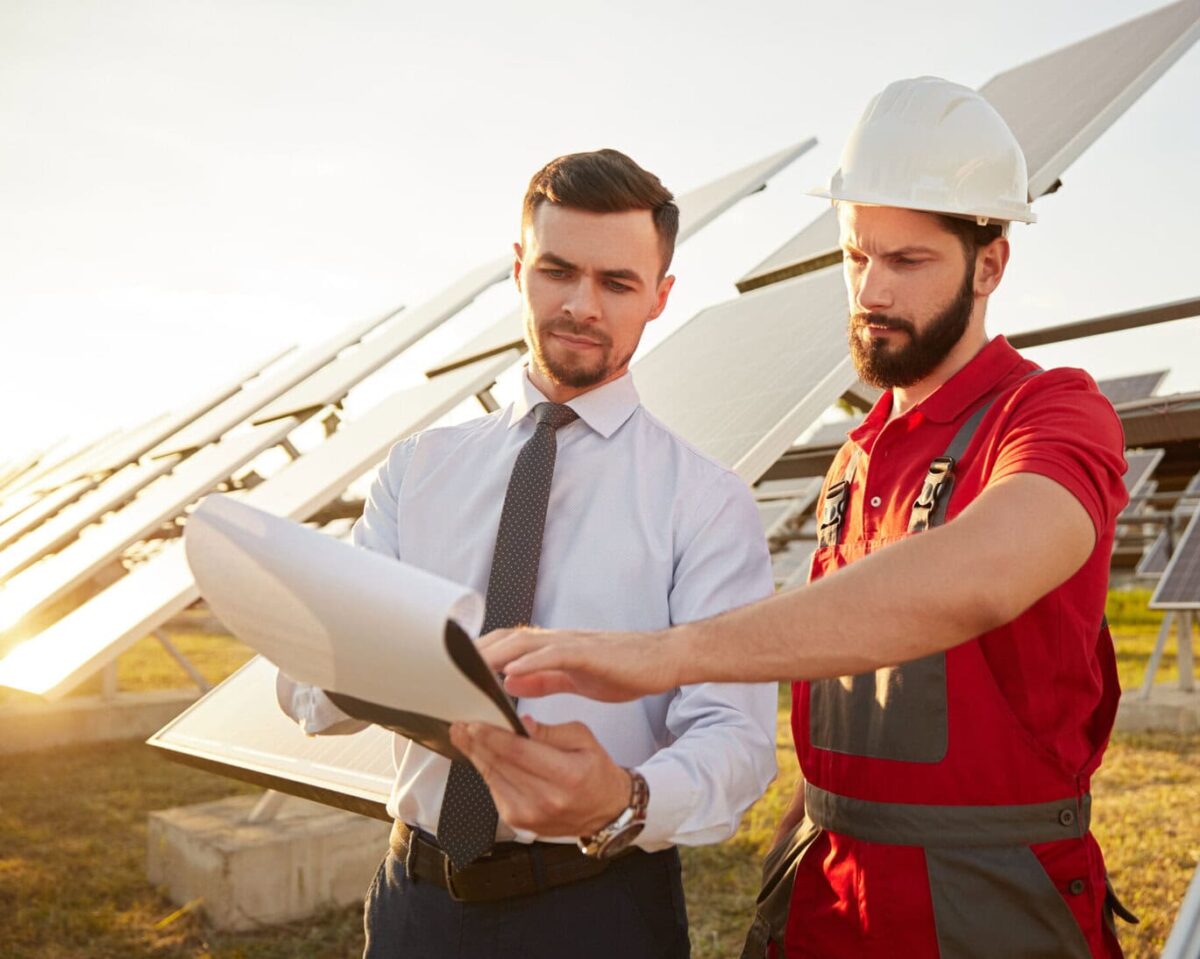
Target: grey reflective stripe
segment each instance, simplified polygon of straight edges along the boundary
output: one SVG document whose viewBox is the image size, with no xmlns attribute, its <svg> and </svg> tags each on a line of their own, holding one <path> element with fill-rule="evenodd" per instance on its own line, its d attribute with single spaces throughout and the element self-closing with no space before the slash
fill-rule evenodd
<svg viewBox="0 0 1200 959">
<path fill-rule="evenodd" d="M 1090 826 L 1091 794 L 1038 804 L 953 806 L 878 802 L 841 796 L 805 782 L 806 814 L 821 828 L 864 841 L 931 848 L 980 847 L 1026 845 L 1084 837 Z"/>
<path fill-rule="evenodd" d="M 925 854 L 940 959 L 1091 959 L 1091 950 L 1073 913 L 1029 846 L 953 848 L 928 849 Z"/>
<path fill-rule="evenodd" d="M 810 689 L 810 742 L 816 747 L 843 754 L 915 763 L 938 763 L 945 758 L 949 744 L 945 654 L 937 653 L 904 664 L 850 677 L 812 682 Z"/>
</svg>

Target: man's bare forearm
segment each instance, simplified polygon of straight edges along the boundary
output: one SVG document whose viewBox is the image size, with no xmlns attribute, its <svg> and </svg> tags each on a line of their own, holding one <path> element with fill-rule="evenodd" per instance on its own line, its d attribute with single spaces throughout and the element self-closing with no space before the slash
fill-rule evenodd
<svg viewBox="0 0 1200 959">
<path fill-rule="evenodd" d="M 1094 543 L 1094 531 L 1084 509 L 1061 487 L 1039 476 L 1023 476 L 995 488 L 950 524 L 896 543 L 817 582 L 704 621 L 677 627 L 662 637 L 664 650 L 681 682 L 827 678 L 865 672 L 944 650 L 1008 622 L 1047 592 L 1064 582 L 1086 559 Z"/>
</svg>

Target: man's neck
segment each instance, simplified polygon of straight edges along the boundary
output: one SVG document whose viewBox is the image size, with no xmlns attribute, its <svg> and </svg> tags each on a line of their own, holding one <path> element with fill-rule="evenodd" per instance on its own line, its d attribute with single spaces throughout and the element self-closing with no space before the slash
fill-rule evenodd
<svg viewBox="0 0 1200 959">
<path fill-rule="evenodd" d="M 933 372 L 918 382 L 907 387 L 892 387 L 892 408 L 888 420 L 901 416 L 925 400 L 969 363 L 987 344 L 989 339 L 981 327 L 978 334 L 973 336 L 970 329 Z"/>
</svg>

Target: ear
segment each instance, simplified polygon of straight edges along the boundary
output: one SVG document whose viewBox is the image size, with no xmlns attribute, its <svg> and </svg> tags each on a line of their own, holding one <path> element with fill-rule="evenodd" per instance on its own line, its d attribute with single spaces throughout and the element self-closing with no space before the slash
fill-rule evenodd
<svg viewBox="0 0 1200 959">
<path fill-rule="evenodd" d="M 667 275 L 659 282 L 656 294 L 656 300 L 655 305 L 648 317 L 647 321 L 653 320 L 660 316 L 665 309 L 667 304 L 670 292 L 675 282 L 675 277 L 672 275 Z"/>
<path fill-rule="evenodd" d="M 990 296 L 998 286 L 1004 274 L 1010 253 L 1009 240 L 1005 237 L 999 237 L 977 251 L 974 285 L 974 295 L 983 297 Z"/>
<path fill-rule="evenodd" d="M 521 283 L 521 278 L 523 250 L 522 245 L 518 242 L 513 242 L 514 257 L 513 272 L 513 278 L 518 291 L 522 290 Z"/>
</svg>

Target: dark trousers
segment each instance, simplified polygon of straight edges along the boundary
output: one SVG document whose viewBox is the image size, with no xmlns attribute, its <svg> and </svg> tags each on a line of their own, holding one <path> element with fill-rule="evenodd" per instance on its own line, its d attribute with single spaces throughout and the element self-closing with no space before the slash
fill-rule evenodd
<svg viewBox="0 0 1200 959">
<path fill-rule="evenodd" d="M 406 874 L 404 862 L 389 850 L 368 892 L 365 903 L 366 959 L 654 959 L 688 959 L 690 949 L 678 851 L 672 849 L 652 854 L 637 853 L 617 859 L 600 875 L 531 895 L 493 902 L 467 903 L 453 901 L 444 889 Z"/>
</svg>

